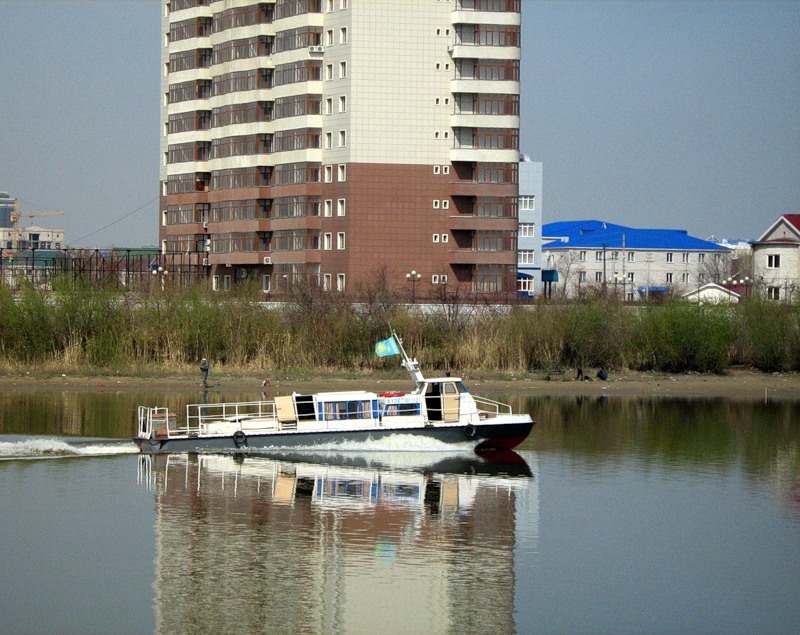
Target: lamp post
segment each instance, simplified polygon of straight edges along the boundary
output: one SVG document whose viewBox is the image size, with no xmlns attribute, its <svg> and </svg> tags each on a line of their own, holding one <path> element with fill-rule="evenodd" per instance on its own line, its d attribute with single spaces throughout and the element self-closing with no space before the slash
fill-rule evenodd
<svg viewBox="0 0 800 635">
<path fill-rule="evenodd" d="M 413 270 L 405 275 L 407 281 L 410 281 L 412 286 L 412 304 L 415 304 L 415 291 L 416 283 L 421 279 L 421 275 L 414 270 Z"/>
<path fill-rule="evenodd" d="M 163 292 L 165 288 L 165 279 L 168 274 L 168 272 L 164 267 L 160 266 L 156 267 L 154 266 L 151 271 L 153 276 L 157 276 L 160 280 L 160 287 Z"/>
</svg>

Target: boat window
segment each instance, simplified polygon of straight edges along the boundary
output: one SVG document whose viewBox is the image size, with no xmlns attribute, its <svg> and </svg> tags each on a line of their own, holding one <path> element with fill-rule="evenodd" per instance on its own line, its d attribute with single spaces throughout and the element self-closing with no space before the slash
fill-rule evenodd
<svg viewBox="0 0 800 635">
<path fill-rule="evenodd" d="M 371 419 L 373 415 L 371 405 L 371 401 L 367 400 L 362 401 L 358 400 L 350 400 L 352 401 L 330 402 L 323 403 L 323 416 L 325 421 L 353 419 Z"/>
<path fill-rule="evenodd" d="M 461 382 L 457 382 L 456 385 L 460 393 L 467 393 L 469 392 L 465 385 Z"/>
<path fill-rule="evenodd" d="M 456 384 L 452 383 L 448 383 L 443 385 L 444 389 L 444 393 L 448 395 L 453 395 L 457 394 Z"/>
<path fill-rule="evenodd" d="M 417 401 L 413 403 L 408 403 L 386 404 L 384 412 L 384 416 L 412 416 L 420 414 L 420 405 Z"/>
</svg>

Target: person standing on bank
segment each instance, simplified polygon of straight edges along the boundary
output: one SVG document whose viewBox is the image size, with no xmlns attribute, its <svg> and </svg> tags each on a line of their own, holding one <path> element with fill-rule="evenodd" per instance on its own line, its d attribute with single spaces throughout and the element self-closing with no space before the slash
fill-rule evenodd
<svg viewBox="0 0 800 635">
<path fill-rule="evenodd" d="M 205 357 L 201 359 L 200 366 L 202 384 L 204 388 L 208 387 L 207 379 L 209 370 L 209 363 Z"/>
</svg>

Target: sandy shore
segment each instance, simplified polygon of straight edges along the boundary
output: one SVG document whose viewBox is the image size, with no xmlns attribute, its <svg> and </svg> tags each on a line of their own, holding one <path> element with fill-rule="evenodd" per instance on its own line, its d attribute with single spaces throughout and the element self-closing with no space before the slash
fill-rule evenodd
<svg viewBox="0 0 800 635">
<path fill-rule="evenodd" d="M 746 398 L 800 399 L 800 374 L 792 373 L 766 374 L 735 368 L 722 375 L 640 373 L 634 372 L 612 373 L 607 381 L 574 381 L 574 374 L 554 375 L 548 380 L 540 377 L 502 380 L 465 375 L 464 380 L 472 392 L 528 393 L 538 395 L 590 395 L 613 394 L 631 396 L 713 397 Z M 199 389 L 199 377 L 91 377 L 61 376 L 46 378 L 37 378 L 26 376 L 1 376 L 0 391 L 93 391 L 97 390 L 195 392 Z M 218 390 L 260 393 L 266 389 L 273 395 L 294 392 L 334 391 L 359 389 L 375 391 L 408 389 L 408 378 L 374 380 L 325 378 L 307 379 L 270 378 L 270 387 L 262 388 L 262 378 L 234 377 L 223 374 L 214 376 L 212 372 L 209 382 L 221 384 Z"/>
</svg>

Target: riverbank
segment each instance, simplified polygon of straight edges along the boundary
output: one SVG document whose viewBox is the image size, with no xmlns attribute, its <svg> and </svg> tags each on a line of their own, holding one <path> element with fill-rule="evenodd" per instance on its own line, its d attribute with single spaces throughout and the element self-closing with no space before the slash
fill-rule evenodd
<svg viewBox="0 0 800 635">
<path fill-rule="evenodd" d="M 723 374 L 672 374 L 635 372 L 611 373 L 607 382 L 594 378 L 590 381 L 574 380 L 574 373 L 518 378 L 486 378 L 475 375 L 462 378 L 471 391 L 477 393 L 525 393 L 535 395 L 613 395 L 647 397 L 651 396 L 800 399 L 800 373 L 763 373 L 742 369 L 732 369 Z M 0 391 L 124 391 L 171 392 L 195 392 L 199 390 L 199 377 L 171 376 L 145 377 L 85 377 L 66 375 L 50 377 L 0 376 Z M 272 395 L 324 391 L 355 390 L 383 391 L 408 389 L 409 383 L 407 377 L 373 379 L 360 378 L 346 379 L 327 377 L 303 378 L 268 378 L 268 385 L 262 386 L 263 377 L 257 378 L 222 374 L 215 376 L 211 374 L 211 389 L 244 393 L 252 391 L 256 399 L 265 391 Z"/>
</svg>

